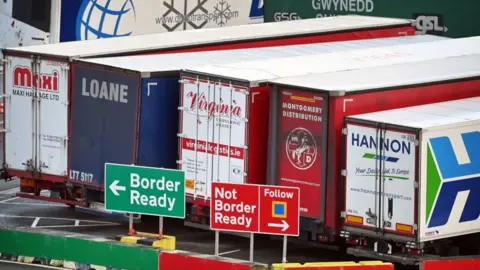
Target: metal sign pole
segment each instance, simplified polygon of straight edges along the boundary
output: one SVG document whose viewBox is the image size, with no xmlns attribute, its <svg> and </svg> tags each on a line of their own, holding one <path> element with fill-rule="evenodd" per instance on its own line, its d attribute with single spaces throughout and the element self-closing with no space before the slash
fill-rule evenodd
<svg viewBox="0 0 480 270">
<path fill-rule="evenodd" d="M 250 262 L 253 262 L 254 252 L 254 233 L 250 233 L 250 254 L 249 258 Z"/>
<path fill-rule="evenodd" d="M 215 256 L 218 256 L 219 254 L 219 231 L 217 230 L 215 230 Z"/>
<path fill-rule="evenodd" d="M 160 216 L 159 219 L 159 239 L 162 239 L 163 237 L 163 216 Z"/>
<path fill-rule="evenodd" d="M 282 263 L 287 263 L 286 254 L 287 256 L 287 236 L 285 235 L 283 239 L 283 248 Z"/>
<path fill-rule="evenodd" d="M 130 235 L 134 235 L 135 233 L 133 227 L 133 213 L 128 214 L 129 216 L 129 233 Z"/>
</svg>

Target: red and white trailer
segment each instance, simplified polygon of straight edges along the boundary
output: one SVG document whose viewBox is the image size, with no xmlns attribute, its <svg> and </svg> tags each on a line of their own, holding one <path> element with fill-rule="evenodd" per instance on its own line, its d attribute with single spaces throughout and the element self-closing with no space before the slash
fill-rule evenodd
<svg viewBox="0 0 480 270">
<path fill-rule="evenodd" d="M 339 145 L 335 136 L 340 135 L 343 116 L 361 110 L 373 110 L 396 105 L 405 106 L 418 102 L 475 95 L 477 90 L 473 89 L 460 93 L 442 94 L 417 100 L 412 93 L 398 95 L 402 98 L 391 99 L 385 98 L 393 91 L 377 91 L 381 97 L 378 101 L 375 94 L 365 94 L 367 99 L 356 102 L 362 97 L 343 97 L 343 91 L 312 91 L 300 88 L 290 89 L 274 87 L 268 81 L 289 77 L 305 75 L 308 80 L 334 78 L 348 70 L 362 71 L 365 77 L 369 77 L 369 69 L 376 67 L 387 67 L 402 63 L 419 63 L 435 59 L 480 53 L 480 38 L 464 38 L 350 51 L 333 53 L 198 67 L 182 72 L 179 144 L 179 168 L 186 172 L 187 184 L 188 222 L 208 223 L 210 186 L 213 181 L 259 184 L 263 183 L 299 187 L 302 193 L 307 195 L 301 196 L 302 230 L 310 234 L 310 239 L 330 241 L 340 231 L 339 186 L 333 184 L 339 182 Z M 355 86 L 355 81 L 345 80 Z M 271 133 L 269 138 L 268 133 L 269 125 Z M 267 155 L 270 160 L 267 167 Z M 311 146 L 304 149 L 300 146 Z"/>
<path fill-rule="evenodd" d="M 9 48 L 4 50 L 5 59 L 4 65 L 5 120 L 6 128 L 5 139 L 4 178 L 13 177 L 21 177 L 21 187 L 35 190 L 33 195 L 19 194 L 26 197 L 49 200 L 53 199 L 40 197 L 40 190 L 58 190 L 63 197 L 59 201 L 71 204 L 87 204 L 64 199 L 68 193 L 65 185 L 71 172 L 68 164 L 70 103 L 74 102 L 71 98 L 71 86 L 73 79 L 72 62 L 76 59 L 109 56 L 170 53 L 234 49 L 256 47 L 263 47 L 345 40 L 414 35 L 414 29 L 410 20 L 354 16 L 340 16 L 334 18 L 240 26 L 165 33 L 86 41 L 70 42 L 37 46 Z"/>
<path fill-rule="evenodd" d="M 382 253 L 388 253 L 388 247 L 399 245 L 406 251 L 418 251 L 421 247 L 416 245 L 422 222 L 416 218 L 417 204 L 411 203 L 401 211 L 411 212 L 414 220 L 406 221 L 393 229 L 386 229 L 382 222 L 365 225 L 367 218 L 361 219 L 367 213 L 378 213 L 374 203 L 368 206 L 372 209 L 362 209 L 363 213 L 355 212 L 352 204 L 360 204 L 351 201 L 350 192 L 345 202 L 343 179 L 356 173 L 351 166 L 347 171 L 344 162 L 344 136 L 352 132 L 350 128 L 344 129 L 344 120 L 346 116 L 466 98 L 480 96 L 480 54 L 471 52 L 462 55 L 426 60 L 326 73 L 277 79 L 271 81 L 275 90 L 272 98 L 271 127 L 269 142 L 271 148 L 269 165 L 272 170 L 268 180 L 280 185 L 298 186 L 308 199 L 301 204 L 307 214 L 313 209 L 316 216 L 311 216 L 311 221 L 321 225 L 310 231 L 312 239 L 323 240 L 333 240 L 335 236 L 347 237 L 347 243 L 355 243 L 368 237 L 375 240 L 360 242 Z M 416 202 L 418 197 L 411 194 L 412 202 Z M 364 143 L 368 144 L 372 141 L 365 138 Z M 363 257 L 369 253 L 360 253 Z M 479 42 L 480 38 L 472 38 Z"/>
</svg>

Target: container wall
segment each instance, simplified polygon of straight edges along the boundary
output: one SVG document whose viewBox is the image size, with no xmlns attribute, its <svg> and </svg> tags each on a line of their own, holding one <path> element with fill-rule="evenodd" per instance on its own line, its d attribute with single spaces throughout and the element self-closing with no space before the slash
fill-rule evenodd
<svg viewBox="0 0 480 270">
<path fill-rule="evenodd" d="M 5 65 L 5 93 L 7 97 L 5 103 L 5 123 L 8 131 L 5 136 L 6 152 L 6 162 L 9 169 L 17 171 L 14 175 L 28 177 L 25 172 L 37 171 L 41 173 L 40 178 L 46 180 L 57 180 L 62 181 L 67 174 L 68 110 L 68 88 L 69 82 L 68 63 L 54 60 L 26 57 L 8 56 Z M 39 134 L 33 137 L 32 134 Z"/>
<path fill-rule="evenodd" d="M 325 187 L 322 182 L 324 178 L 324 153 L 326 149 L 324 138 L 325 127 L 324 126 L 324 121 L 327 115 L 324 111 L 326 103 L 325 98 L 322 94 L 306 91 L 284 89 L 280 89 L 277 94 L 279 99 L 277 111 L 278 123 L 276 131 L 276 144 L 272 146 L 276 148 L 276 157 L 275 166 L 278 170 L 275 181 L 277 185 L 296 187 L 300 188 L 301 195 L 300 202 L 300 210 L 302 216 L 310 217 L 322 220 L 324 203 L 322 196 Z"/>
<path fill-rule="evenodd" d="M 382 124 L 351 120 L 346 123 L 345 146 L 345 176 L 344 180 L 345 192 L 345 230 L 355 233 L 361 229 L 369 230 L 365 233 L 375 235 L 380 232 L 387 234 L 396 234 L 413 237 L 415 233 L 414 229 L 416 222 L 416 198 L 417 168 L 416 163 L 418 150 L 415 141 L 418 137 L 414 132 L 389 128 Z"/>
<path fill-rule="evenodd" d="M 209 198 L 211 193 L 210 187 L 212 181 L 243 183 L 247 181 L 247 171 L 248 121 L 250 105 L 248 93 L 249 88 L 228 80 L 210 79 L 195 75 L 182 76 L 181 92 L 180 131 L 180 169 L 185 171 L 187 194 L 194 197 Z"/>
<path fill-rule="evenodd" d="M 472 121 L 463 125 L 440 130 L 426 132 L 422 134 L 421 178 L 420 231 L 420 241 L 422 242 L 451 237 L 472 233 L 480 232 L 480 225 L 479 221 L 480 213 L 480 149 L 479 145 L 480 137 L 480 123 Z"/>
<path fill-rule="evenodd" d="M 142 80 L 141 102 L 140 111 L 139 134 L 137 160 L 137 164 L 142 166 L 159 167 L 175 169 L 178 155 L 178 142 L 177 138 L 178 122 L 179 88 L 178 77 L 165 77 L 163 78 L 147 78 Z"/>
<path fill-rule="evenodd" d="M 104 181 L 104 166 L 106 162 L 126 164 L 134 164 L 136 160 L 136 155 L 137 112 L 140 80 L 138 76 L 117 70 L 105 70 L 97 67 L 75 64 L 73 72 L 73 82 L 71 110 L 71 137 L 70 166 L 69 181 L 102 188 Z"/>
<path fill-rule="evenodd" d="M 368 93 L 362 93 L 339 97 L 331 97 L 329 101 L 328 147 L 327 196 L 327 219 L 326 225 L 330 228 L 340 230 L 339 222 L 340 204 L 338 204 L 341 194 L 340 181 L 341 177 L 342 139 L 342 132 L 344 117 L 352 115 L 419 105 L 472 97 L 480 95 L 480 80 L 473 80 L 469 81 L 455 82 L 440 84 L 433 84 L 426 86 L 414 86 L 406 88 L 387 90 L 380 90 Z"/>
</svg>

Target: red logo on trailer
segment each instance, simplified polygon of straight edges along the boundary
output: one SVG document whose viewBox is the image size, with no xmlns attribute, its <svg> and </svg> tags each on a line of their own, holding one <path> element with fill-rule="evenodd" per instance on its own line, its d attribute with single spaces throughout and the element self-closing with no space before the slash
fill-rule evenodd
<svg viewBox="0 0 480 270">
<path fill-rule="evenodd" d="M 186 97 L 191 99 L 190 103 L 189 112 L 195 114 L 197 109 L 201 112 L 208 112 L 207 120 L 211 120 L 215 114 L 223 116 L 231 116 L 235 118 L 241 117 L 242 111 L 241 107 L 238 105 L 236 100 L 232 99 L 231 104 L 227 104 L 223 103 L 224 101 L 220 98 L 219 103 L 212 101 L 208 101 L 203 91 L 198 97 L 197 93 L 189 92 Z"/>
<path fill-rule="evenodd" d="M 215 230 L 236 231 L 256 233 L 299 236 L 299 213 L 300 196 L 298 188 L 241 184 L 212 182 L 211 211 L 211 229 Z"/>
<path fill-rule="evenodd" d="M 35 73 L 34 75 L 29 67 L 18 66 L 14 68 L 14 72 L 13 84 L 15 87 L 26 88 L 32 88 L 32 86 L 40 90 L 58 92 L 58 79 L 59 75 L 58 71 L 54 70 L 52 74 L 41 74 Z"/>
</svg>

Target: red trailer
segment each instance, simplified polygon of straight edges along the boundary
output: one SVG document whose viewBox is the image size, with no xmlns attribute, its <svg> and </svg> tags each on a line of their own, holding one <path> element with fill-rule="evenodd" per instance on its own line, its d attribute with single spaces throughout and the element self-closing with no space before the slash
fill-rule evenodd
<svg viewBox="0 0 480 270">
<path fill-rule="evenodd" d="M 187 222 L 208 223 L 210 190 L 210 181 L 261 184 L 272 184 L 299 187 L 301 191 L 301 226 L 304 233 L 309 233 L 312 240 L 331 241 L 339 230 L 339 187 L 330 183 L 339 177 L 339 146 L 335 136 L 340 134 L 342 120 L 345 115 L 370 110 L 388 108 L 397 104 L 405 106 L 422 100 L 409 97 L 412 92 L 398 94 L 401 100 L 385 98 L 393 91 L 379 91 L 369 94 L 352 92 L 359 96 L 342 97 L 351 94 L 332 90 L 313 91 L 300 88 L 288 89 L 275 87 L 270 98 L 272 86 L 268 81 L 283 78 L 311 74 L 305 77 L 309 80 L 336 78 L 346 70 L 357 69 L 367 77 L 370 68 L 382 66 L 387 67 L 395 64 L 427 61 L 440 58 L 458 56 L 471 53 L 480 53 L 480 38 L 464 38 L 394 46 L 313 55 L 198 67 L 187 70 L 182 74 L 179 156 L 179 169 L 186 171 L 188 199 Z M 474 95 L 477 90 L 465 91 L 465 96 Z M 460 93 L 456 93 L 447 98 L 462 97 Z M 271 150 L 267 167 L 267 148 Z M 380 101 L 376 101 L 376 95 L 383 95 Z M 354 86 L 356 81 L 345 80 Z M 424 101 L 435 101 L 436 96 Z M 436 99 L 446 98 L 446 94 Z M 327 167 L 330 172 L 327 179 Z M 271 135 L 267 136 L 269 127 Z"/>
<path fill-rule="evenodd" d="M 368 237 L 374 241 L 359 242 L 371 248 L 371 255 L 378 251 L 385 254 L 385 247 L 400 245 L 406 252 L 421 248 L 414 245 L 420 226 L 413 226 L 424 221 L 416 220 L 414 224 L 393 231 L 384 229 L 382 226 L 363 230 L 352 228 L 352 224 L 358 225 L 358 216 L 366 213 L 353 213 L 345 211 L 345 200 L 341 177 L 357 173 L 352 169 L 348 171 L 342 165 L 344 145 L 343 134 L 349 134 L 349 130 L 343 129 L 344 117 L 353 115 L 425 104 L 480 96 L 480 63 L 480 54 L 466 49 L 464 54 L 456 56 L 373 67 L 271 80 L 273 87 L 269 144 L 271 173 L 268 180 L 280 185 L 300 187 L 303 198 L 308 198 L 301 204 L 304 211 L 310 217 L 311 224 L 303 226 L 304 231 L 311 233 L 310 238 L 322 241 L 333 241 L 336 235 L 346 237 L 350 244 Z M 472 42 L 479 46 L 480 38 L 471 38 Z M 370 253 L 364 252 L 360 256 L 366 256 Z M 368 145 L 370 140 L 366 139 L 364 143 Z M 418 211 L 415 206 L 411 211 Z M 346 230 L 342 231 L 344 222 Z M 382 254 L 382 258 L 388 255 Z"/>
<path fill-rule="evenodd" d="M 68 165 L 69 147 L 69 128 L 71 93 L 71 85 L 74 80 L 71 62 L 76 59 L 106 56 L 150 54 L 195 51 L 224 50 L 252 47 L 263 47 L 321 42 L 407 35 L 414 35 L 414 29 L 410 20 L 356 16 L 340 16 L 332 18 L 218 28 L 94 40 L 25 47 L 11 48 L 4 50 L 4 92 L 10 102 L 5 103 L 5 122 L 8 128 L 5 138 L 4 178 L 17 177 L 21 178 L 21 189 L 33 190 L 33 194 L 22 193 L 18 195 L 31 198 L 62 202 L 73 205 L 88 206 L 88 201 L 67 200 L 69 190 L 65 184 L 71 175 L 82 172 L 72 172 Z M 55 190 L 61 194 L 61 198 L 42 197 L 40 190 Z M 91 176 L 87 173 L 84 180 L 89 183 Z M 8 121 L 20 117 L 21 121 Z"/>
</svg>

